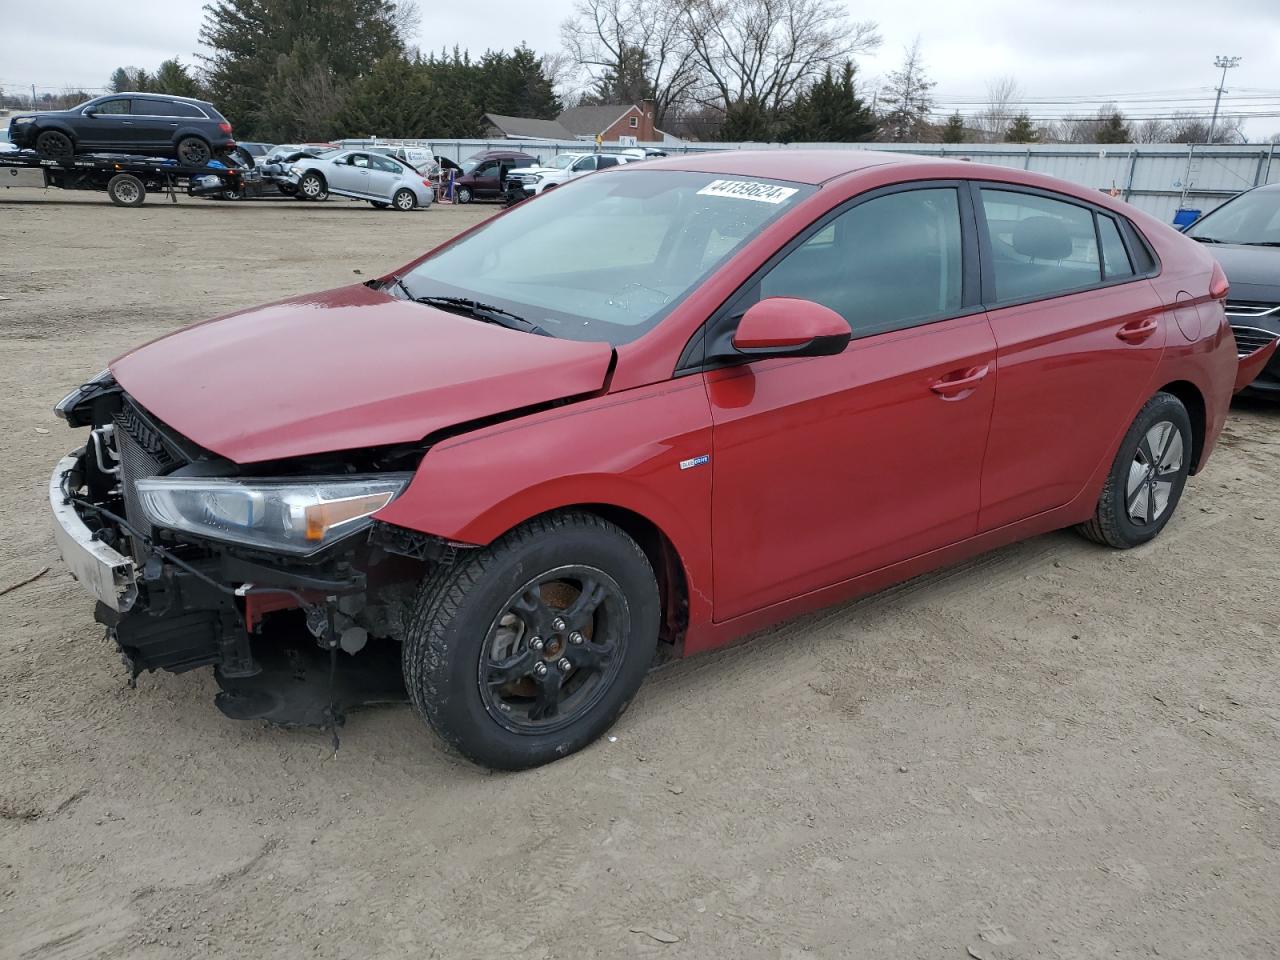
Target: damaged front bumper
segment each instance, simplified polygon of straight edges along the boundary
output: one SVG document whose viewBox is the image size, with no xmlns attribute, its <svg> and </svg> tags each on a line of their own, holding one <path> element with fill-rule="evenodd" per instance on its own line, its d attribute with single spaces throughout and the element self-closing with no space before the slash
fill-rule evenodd
<svg viewBox="0 0 1280 960">
<path fill-rule="evenodd" d="M 105 607 L 120 614 L 128 613 L 138 598 L 134 560 L 101 541 L 82 519 L 66 492 L 81 486 L 82 465 L 86 450 L 81 448 L 59 461 L 50 479 L 49 488 L 50 509 L 53 515 L 55 539 L 60 553 L 71 574 Z"/>
</svg>

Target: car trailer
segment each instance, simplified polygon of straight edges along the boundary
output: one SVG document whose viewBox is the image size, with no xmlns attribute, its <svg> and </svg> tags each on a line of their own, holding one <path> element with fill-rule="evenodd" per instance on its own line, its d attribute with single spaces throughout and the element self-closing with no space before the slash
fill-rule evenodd
<svg viewBox="0 0 1280 960">
<path fill-rule="evenodd" d="M 112 202 L 120 206 L 139 206 L 145 201 L 148 190 L 166 193 L 176 203 L 176 190 L 180 188 L 191 196 L 205 196 L 243 190 L 246 181 L 253 178 L 253 171 L 219 163 L 200 166 L 185 166 L 171 159 L 113 154 L 92 154 L 63 159 L 41 158 L 35 151 L 26 150 L 0 154 L 0 188 L 52 188 L 105 191 Z"/>
</svg>

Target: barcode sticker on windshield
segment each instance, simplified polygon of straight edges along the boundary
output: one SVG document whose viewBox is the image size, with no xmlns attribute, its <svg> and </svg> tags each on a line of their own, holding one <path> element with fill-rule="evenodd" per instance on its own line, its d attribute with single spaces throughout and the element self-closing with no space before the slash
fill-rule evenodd
<svg viewBox="0 0 1280 960">
<path fill-rule="evenodd" d="M 744 199 L 773 204 L 781 204 L 799 191 L 793 188 L 758 182 L 717 179 L 698 191 L 699 195 Z"/>
</svg>

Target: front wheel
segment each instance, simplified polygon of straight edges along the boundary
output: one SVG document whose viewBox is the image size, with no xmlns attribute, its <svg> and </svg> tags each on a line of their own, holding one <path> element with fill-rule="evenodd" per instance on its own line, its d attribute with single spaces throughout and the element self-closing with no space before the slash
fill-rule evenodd
<svg viewBox="0 0 1280 960">
<path fill-rule="evenodd" d="M 323 177 L 319 174 L 313 171 L 303 175 L 298 185 L 298 195 L 301 199 L 323 201 L 328 197 L 327 185 Z"/>
<path fill-rule="evenodd" d="M 376 209 L 382 210 L 387 209 L 391 205 L 386 202 L 380 201 L 370 201 L 372 207 Z"/>
<path fill-rule="evenodd" d="M 653 571 L 643 551 L 624 531 L 594 515 L 573 512 L 533 520 L 427 579 L 421 587 L 403 649 L 404 676 L 414 707 L 444 740 L 474 761 L 493 768 L 515 770 L 547 763 L 584 747 L 610 727 L 634 696 L 655 653 L 660 616 L 659 596 Z"/>
<path fill-rule="evenodd" d="M 1189 415 L 1181 401 L 1171 394 L 1159 392 L 1143 407 L 1123 439 L 1106 481 L 1093 518 L 1077 527 L 1078 532 L 1091 540 L 1120 549 L 1127 549 L 1150 541 L 1160 533 L 1170 520 L 1183 492 L 1191 467 L 1193 439 Z"/>
<path fill-rule="evenodd" d="M 35 147 L 39 156 L 50 159 L 63 160 L 71 158 L 75 153 L 74 143 L 68 135 L 56 130 L 49 130 L 39 134 L 35 142 Z"/>
<path fill-rule="evenodd" d="M 456 190 L 455 198 L 458 204 L 469 204 L 473 198 L 471 189 L 465 186 L 459 186 Z"/>
</svg>

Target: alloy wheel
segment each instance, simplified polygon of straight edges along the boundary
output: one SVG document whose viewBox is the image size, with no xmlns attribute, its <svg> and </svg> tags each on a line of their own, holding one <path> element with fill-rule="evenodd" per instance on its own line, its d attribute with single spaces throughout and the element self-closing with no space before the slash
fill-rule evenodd
<svg viewBox="0 0 1280 960">
<path fill-rule="evenodd" d="M 1182 433 L 1173 422 L 1162 420 L 1151 426 L 1141 440 L 1129 468 L 1126 485 L 1126 510 L 1129 517 L 1135 524 L 1147 525 L 1157 522 L 1167 509 L 1173 487 L 1183 466 L 1184 448 Z"/>
<path fill-rule="evenodd" d="M 480 655 L 478 679 L 483 706 L 498 723 L 515 733 L 542 734 L 566 727 L 591 710 L 607 690 L 623 661 L 629 626 L 629 611 L 624 592 L 613 578 L 595 567 L 571 565 L 550 570 L 527 582 L 508 599 L 492 623 Z"/>
</svg>

